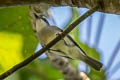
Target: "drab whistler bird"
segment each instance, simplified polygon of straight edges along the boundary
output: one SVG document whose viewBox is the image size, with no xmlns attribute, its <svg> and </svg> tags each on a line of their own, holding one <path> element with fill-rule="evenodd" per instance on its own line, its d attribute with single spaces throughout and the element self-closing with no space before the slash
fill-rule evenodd
<svg viewBox="0 0 120 80">
<path fill-rule="evenodd" d="M 86 55 L 86 54 L 78 45 L 71 37 L 70 35 L 66 35 L 65 37 L 54 45 L 48 50 L 47 51 L 46 53 L 48 53 L 52 54 L 66 57 L 74 59 L 80 60 L 86 63 L 95 69 L 99 71 L 100 71 L 101 68 L 103 64 L 98 61 L 95 60 Z M 50 42 L 57 36 L 64 31 L 61 30 L 61 29 L 55 26 L 50 26 L 46 18 L 42 16 L 38 16 L 38 15 L 34 13 L 34 15 L 36 19 L 35 21 L 36 33 L 41 45 L 44 46 L 48 44 Z"/>
</svg>

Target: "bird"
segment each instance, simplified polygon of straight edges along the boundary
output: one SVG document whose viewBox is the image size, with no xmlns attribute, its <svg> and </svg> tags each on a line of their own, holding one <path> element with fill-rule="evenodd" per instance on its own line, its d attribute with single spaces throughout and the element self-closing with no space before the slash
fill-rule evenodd
<svg viewBox="0 0 120 80">
<path fill-rule="evenodd" d="M 74 59 L 85 62 L 87 64 L 93 68 L 98 71 L 100 71 L 103 65 L 102 63 L 88 56 L 87 55 L 80 47 L 72 38 L 69 34 L 67 35 L 62 39 L 59 41 L 49 49 L 46 52 L 46 53 L 56 55 L 63 57 Z M 40 16 L 34 13 L 35 19 L 36 17 L 35 21 L 36 35 L 40 43 L 43 47 L 45 46 L 58 36 L 64 31 L 56 26 L 51 26 L 45 16 Z"/>
</svg>

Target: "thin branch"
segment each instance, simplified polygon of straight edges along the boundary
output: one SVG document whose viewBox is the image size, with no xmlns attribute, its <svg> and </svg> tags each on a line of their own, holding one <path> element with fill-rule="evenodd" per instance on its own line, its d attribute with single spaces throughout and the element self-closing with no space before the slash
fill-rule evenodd
<svg viewBox="0 0 120 80">
<path fill-rule="evenodd" d="M 108 73 L 108 71 L 111 67 L 116 57 L 116 56 L 118 53 L 120 49 L 120 39 L 117 44 L 112 53 L 112 54 L 109 59 L 106 69 L 106 73 Z"/>
<path fill-rule="evenodd" d="M 109 79 L 115 74 L 116 75 L 115 73 L 120 69 L 120 61 L 110 70 L 112 71 L 108 71 L 106 74 L 108 75 Z M 111 78 L 111 80 L 112 80 L 112 79 Z M 115 80 L 116 80 L 116 79 L 115 78 Z M 120 80 L 120 79 L 119 78 L 119 80 Z"/>
<path fill-rule="evenodd" d="M 54 45 L 60 40 L 64 37 L 66 36 L 64 35 L 67 35 L 71 30 L 72 32 L 72 28 L 73 30 L 78 24 L 84 20 L 98 9 L 99 6 L 98 5 L 96 6 L 92 9 L 87 12 L 82 16 L 80 17 L 74 22 L 62 33 L 58 36 L 46 46 L 44 47 L 39 51 L 35 54 L 32 55 L 28 58 L 22 62 L 12 67 L 12 68 L 5 72 L 1 75 L 0 76 L 0 80 L 1 80 L 7 77 L 19 69 L 25 66 L 38 57 L 47 50 Z"/>
<path fill-rule="evenodd" d="M 47 57 L 48 55 L 49 59 L 52 63 L 64 76 L 66 80 L 90 80 L 90 79 L 87 75 L 87 74 L 83 72 L 79 72 L 77 68 L 76 68 L 69 62 L 68 58 L 66 58 L 59 56 L 55 55 L 51 55 L 51 53 L 47 52 Z M 73 17 L 69 22 L 70 25 L 71 21 L 73 21 L 73 18 L 78 17 L 78 16 L 79 15 L 75 16 L 75 11 L 77 14 L 76 10 L 77 12 L 76 8 L 72 8 L 72 14 L 73 12 L 72 17 Z M 50 17 L 51 17 L 51 15 L 47 15 Z M 55 19 L 51 20 L 54 21 L 54 20 Z M 79 33 L 78 30 L 77 33 Z M 77 37 L 78 39 L 78 36 Z"/>
<path fill-rule="evenodd" d="M 112 75 L 113 74 L 119 70 L 120 68 L 120 60 L 112 69 L 111 73 L 112 71 Z"/>
<path fill-rule="evenodd" d="M 91 33 L 92 25 L 92 20 L 93 22 L 92 17 L 93 16 L 89 17 L 87 23 L 88 21 L 87 26 L 87 34 L 86 32 L 87 36 L 86 34 L 87 38 L 87 42 L 86 42 L 89 46 L 90 44 Z"/>
<path fill-rule="evenodd" d="M 102 13 L 99 20 L 98 27 L 96 34 L 94 46 L 96 48 L 98 48 L 99 42 L 100 40 L 103 27 L 105 18 L 105 15 L 106 14 Z"/>
</svg>

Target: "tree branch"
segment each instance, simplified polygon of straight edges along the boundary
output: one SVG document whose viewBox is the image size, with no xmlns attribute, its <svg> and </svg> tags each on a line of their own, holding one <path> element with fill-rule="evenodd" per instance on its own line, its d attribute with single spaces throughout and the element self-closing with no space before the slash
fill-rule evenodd
<svg viewBox="0 0 120 80">
<path fill-rule="evenodd" d="M 0 7 L 4 7 L 15 6 L 19 6 L 26 5 L 37 4 L 41 3 L 39 4 L 49 4 L 53 6 L 69 6 L 67 5 L 71 6 L 80 7 L 85 7 L 91 9 L 95 4 L 100 6 L 102 7 L 99 7 L 98 11 L 99 11 L 107 13 L 120 14 L 120 6 L 119 8 L 120 4 L 120 1 L 118 0 L 0 0 Z"/>
<path fill-rule="evenodd" d="M 37 53 L 32 55 L 28 58 L 22 62 L 16 65 L 7 71 L 5 72 L 1 75 L 0 76 L 0 80 L 1 80 L 7 77 L 19 69 L 25 66 L 38 57 L 47 50 L 54 45 L 60 40 L 64 37 L 66 36 L 64 35 L 67 35 L 71 30 L 72 32 L 72 28 L 73 30 L 78 24 L 84 20 L 98 9 L 98 5 L 96 6 L 92 9 L 87 12 L 79 18 L 74 22 L 62 33 L 58 36 L 46 46 L 44 47 L 39 51 Z"/>
<path fill-rule="evenodd" d="M 84 72 L 80 72 L 73 66 L 72 65 L 67 58 L 61 57 L 62 56 L 52 55 L 52 53 L 48 52 L 46 52 L 48 57 L 49 57 L 50 62 L 52 62 L 52 63 L 55 67 L 56 68 L 63 74 L 66 80 L 82 80 L 80 79 L 85 80 L 89 80 L 89 78 Z M 53 20 L 54 22 L 53 16 L 52 18 L 53 15 L 51 14 L 51 10 L 49 10 L 50 6 L 49 5 L 47 6 L 42 5 L 44 6 L 41 5 L 31 5 L 30 8 L 30 18 L 32 25 L 34 31 L 36 32 L 36 16 L 35 18 L 34 14 L 39 14 L 39 16 L 43 17 L 41 16 L 46 16 L 46 18 L 51 19 L 53 19 L 52 22 Z"/>
</svg>

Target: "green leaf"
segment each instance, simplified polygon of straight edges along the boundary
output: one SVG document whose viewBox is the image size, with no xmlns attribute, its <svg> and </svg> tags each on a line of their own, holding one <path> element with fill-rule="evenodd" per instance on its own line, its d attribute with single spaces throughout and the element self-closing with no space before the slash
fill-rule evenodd
<svg viewBox="0 0 120 80">
<path fill-rule="evenodd" d="M 99 73 L 99 71 L 96 71 L 92 69 L 91 70 L 88 76 L 89 76 L 91 80 L 106 80 L 105 70 L 102 69 Z"/>
<path fill-rule="evenodd" d="M 53 66 L 48 59 L 44 59 L 46 60 L 36 60 L 29 65 L 28 68 L 32 70 L 33 71 L 34 71 L 38 72 L 41 77 L 44 79 L 42 80 L 58 80 L 56 79 L 64 78 L 62 74 L 58 71 L 59 70 L 54 67 Z"/>
<path fill-rule="evenodd" d="M 29 20 L 29 10 L 28 6 L 23 6 L 25 7 L 18 7 L 4 8 L 0 9 L 0 74 L 1 74 L 9 69 L 15 65 L 19 63 L 28 57 L 32 54 L 34 53 L 36 46 L 38 42 L 35 36 L 35 35 L 32 30 L 32 27 Z"/>
</svg>

